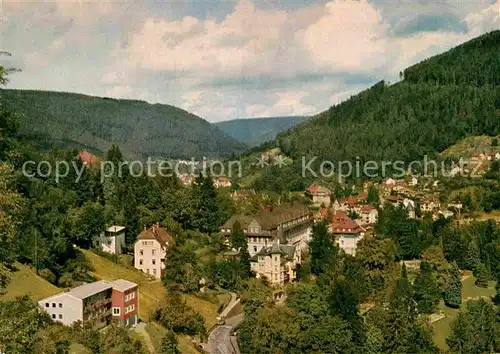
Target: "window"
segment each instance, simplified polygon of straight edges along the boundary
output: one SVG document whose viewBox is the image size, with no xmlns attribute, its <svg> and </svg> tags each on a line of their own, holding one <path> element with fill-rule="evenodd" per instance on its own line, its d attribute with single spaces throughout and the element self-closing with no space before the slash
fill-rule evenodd
<svg viewBox="0 0 500 354">
<path fill-rule="evenodd" d="M 275 262 L 279 261 L 278 260 L 278 257 L 276 255 L 274 258 Z"/>
<path fill-rule="evenodd" d="M 257 252 L 257 246 L 253 246 L 254 253 L 255 252 Z"/>
<path fill-rule="evenodd" d="M 150 273 L 150 269 L 146 269 L 146 273 L 149 274 Z"/>
<path fill-rule="evenodd" d="M 143 261 L 141 258 L 139 261 L 140 266 L 141 265 L 143 265 Z"/>
<path fill-rule="evenodd" d="M 157 270 L 155 269 L 153 269 L 153 275 L 156 275 L 157 274 Z"/>
<path fill-rule="evenodd" d="M 156 265 L 156 261 L 154 258 L 152 261 L 152 265 Z"/>
<path fill-rule="evenodd" d="M 45 307 L 48 307 L 46 308 L 50 307 L 50 304 L 49 303 L 45 303 Z"/>
<path fill-rule="evenodd" d="M 52 314 L 52 319 L 56 319 L 56 314 Z"/>
<path fill-rule="evenodd" d="M 52 303 L 52 307 L 55 308 L 56 307 L 56 303 Z"/>
<path fill-rule="evenodd" d="M 113 315 L 120 315 L 120 308 L 118 307 L 113 307 Z"/>
<path fill-rule="evenodd" d="M 59 305 L 59 308 L 62 308 L 63 304 L 62 306 L 62 303 L 57 304 Z"/>
<path fill-rule="evenodd" d="M 152 251 L 152 255 L 155 256 L 155 251 L 157 250 L 153 249 Z"/>
<path fill-rule="evenodd" d="M 58 317 L 61 321 L 63 319 L 63 315 L 61 314 L 59 314 Z"/>
<path fill-rule="evenodd" d="M 140 255 L 142 256 L 144 252 L 143 253 L 143 249 L 140 249 Z"/>
</svg>

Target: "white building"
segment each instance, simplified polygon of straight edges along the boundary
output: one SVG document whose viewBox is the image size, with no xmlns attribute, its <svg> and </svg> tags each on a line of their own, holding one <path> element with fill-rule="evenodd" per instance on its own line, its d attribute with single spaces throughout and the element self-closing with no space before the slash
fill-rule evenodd
<svg viewBox="0 0 500 354">
<path fill-rule="evenodd" d="M 134 246 L 134 262 L 135 268 L 158 279 L 162 277 L 165 267 L 164 261 L 166 256 L 167 248 L 172 244 L 173 240 L 172 236 L 162 227 L 157 224 L 148 229 L 145 229 L 137 238 L 137 240 Z"/>
<path fill-rule="evenodd" d="M 251 269 L 255 272 L 257 277 L 267 278 L 271 285 L 277 286 L 294 281 L 296 278 L 296 271 L 297 265 L 301 263 L 301 255 L 294 245 L 281 245 L 277 239 L 271 246 L 264 247 L 251 258 Z"/>
<path fill-rule="evenodd" d="M 123 249 L 125 246 L 125 227 L 121 226 L 111 226 L 101 233 L 98 238 L 95 242 L 94 246 L 102 251 L 114 254 L 121 254 Z"/>
</svg>

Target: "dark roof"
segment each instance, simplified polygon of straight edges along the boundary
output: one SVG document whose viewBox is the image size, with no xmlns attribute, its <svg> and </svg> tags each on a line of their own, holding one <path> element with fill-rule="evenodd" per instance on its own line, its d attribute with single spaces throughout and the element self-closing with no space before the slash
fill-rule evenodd
<svg viewBox="0 0 500 354">
<path fill-rule="evenodd" d="M 275 254 L 279 254 L 285 256 L 285 260 L 292 261 L 295 253 L 296 247 L 292 245 L 287 245 L 279 244 L 278 242 L 274 242 L 271 246 L 264 247 L 250 259 L 253 261 L 257 261 L 259 256 L 269 256 Z"/>
<path fill-rule="evenodd" d="M 238 220 L 244 229 L 254 220 L 265 230 L 269 230 L 276 229 L 280 223 L 296 219 L 301 217 L 310 215 L 310 210 L 304 205 L 298 202 L 293 202 L 289 203 L 285 203 L 270 207 L 261 209 L 259 213 L 255 215 L 238 214 L 233 216 L 220 227 L 225 228 L 232 229 L 235 221 Z"/>
<path fill-rule="evenodd" d="M 173 238 L 167 231 L 167 230 L 157 224 L 156 224 L 152 226 L 152 227 L 141 232 L 137 238 L 137 240 L 157 240 L 160 244 L 165 245 L 171 244 L 173 242 Z"/>
</svg>

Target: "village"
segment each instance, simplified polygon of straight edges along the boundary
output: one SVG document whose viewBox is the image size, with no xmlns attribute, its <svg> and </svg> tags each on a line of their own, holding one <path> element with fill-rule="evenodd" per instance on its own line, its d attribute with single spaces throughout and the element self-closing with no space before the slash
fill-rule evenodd
<svg viewBox="0 0 500 354">
<path fill-rule="evenodd" d="M 231 241 L 237 223 L 245 235 L 251 270 L 253 275 L 268 282 L 274 288 L 273 299 L 281 303 L 286 296 L 286 285 L 298 282 L 298 273 L 303 261 L 310 253 L 309 244 L 312 239 L 314 224 L 325 222 L 332 241 L 343 254 L 355 257 L 358 245 L 363 239 L 377 237 L 375 229 L 379 219 L 379 211 L 389 207 L 403 210 L 409 219 L 430 218 L 434 221 L 441 219 L 452 219 L 457 223 L 468 218 L 462 214 L 464 207 L 460 195 L 451 199 L 441 193 L 440 180 L 410 176 L 404 179 L 388 178 L 380 182 L 366 181 L 359 190 L 346 197 L 335 197 L 332 190 L 317 183 L 313 183 L 301 193 L 295 193 L 295 200 L 265 206 L 255 213 L 236 213 L 218 227 L 221 241 L 226 249 L 222 257 L 227 260 L 240 260 L 243 250 L 234 248 Z M 134 327 L 140 322 L 139 315 L 140 298 L 138 284 L 125 279 L 114 279 L 85 284 L 62 293 L 39 300 L 40 306 L 57 322 L 67 325 L 91 323 L 94 328 L 101 329 L 113 323 L 126 327 Z M 131 249 L 126 246 L 126 227 L 111 225 L 94 238 L 92 248 L 116 257 L 133 249 L 132 266 L 153 281 L 161 281 L 167 267 L 169 250 L 175 242 L 175 238 L 165 226 L 156 223 L 143 229 L 135 238 L 135 243 Z M 247 188 L 232 188 L 232 183 L 228 177 L 212 177 L 213 188 L 231 190 L 229 196 L 236 204 L 259 195 L 255 190 Z M 218 335 L 219 327 L 215 326 L 206 344 L 200 343 L 195 345 L 210 353 L 215 345 L 213 341 L 219 340 Z M 180 175 L 179 180 L 187 189 L 196 183 L 196 175 Z M 222 316 L 217 317 L 222 327 L 226 322 L 226 316 L 240 301 L 235 297 Z M 470 164 L 483 160 L 500 160 L 499 153 L 472 157 Z M 94 161 L 93 155 L 83 152 L 79 157 L 86 163 Z M 199 288 L 203 292 L 205 281 L 201 278 Z M 225 336 L 226 345 L 231 342 L 232 348 L 238 347 Z M 243 320 L 241 316 L 233 327 Z"/>
</svg>

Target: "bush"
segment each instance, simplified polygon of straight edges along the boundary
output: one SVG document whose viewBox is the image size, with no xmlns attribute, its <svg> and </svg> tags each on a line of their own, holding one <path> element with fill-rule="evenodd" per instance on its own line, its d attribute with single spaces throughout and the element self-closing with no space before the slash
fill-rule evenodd
<svg viewBox="0 0 500 354">
<path fill-rule="evenodd" d="M 43 269 L 38 272 L 39 276 L 51 283 L 54 284 L 56 283 L 57 279 L 56 275 L 50 270 L 48 269 Z"/>
</svg>

